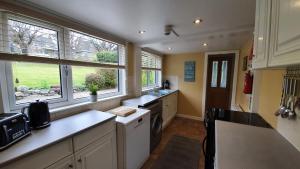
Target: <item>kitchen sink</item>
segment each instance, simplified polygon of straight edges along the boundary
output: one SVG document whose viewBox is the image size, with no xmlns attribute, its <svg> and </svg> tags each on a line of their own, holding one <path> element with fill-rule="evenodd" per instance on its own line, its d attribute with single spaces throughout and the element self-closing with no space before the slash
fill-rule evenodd
<svg viewBox="0 0 300 169">
<path fill-rule="evenodd" d="M 168 94 L 172 92 L 172 90 L 166 89 L 162 89 L 164 90 L 159 90 L 151 91 L 147 94 L 160 97 Z"/>
</svg>

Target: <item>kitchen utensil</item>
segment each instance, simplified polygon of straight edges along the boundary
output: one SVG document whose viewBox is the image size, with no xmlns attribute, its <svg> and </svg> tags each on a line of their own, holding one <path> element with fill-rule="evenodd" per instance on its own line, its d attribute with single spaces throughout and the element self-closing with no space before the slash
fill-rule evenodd
<svg viewBox="0 0 300 169">
<path fill-rule="evenodd" d="M 288 78 L 287 79 L 287 94 L 285 98 L 285 108 L 283 112 L 281 113 L 281 117 L 283 118 L 287 118 L 290 111 L 290 104 L 292 97 L 291 99 L 292 91 L 292 79 Z"/>
<path fill-rule="evenodd" d="M 274 116 L 279 116 L 282 111 L 283 111 L 284 107 L 284 102 L 285 92 L 286 78 L 284 78 L 282 86 L 282 93 L 281 97 L 280 106 L 278 110 L 274 113 L 276 115 Z"/>
<path fill-rule="evenodd" d="M 287 100 L 288 94 L 289 80 L 286 76 L 284 79 L 284 92 L 282 102 L 282 107 L 281 107 L 279 112 L 281 116 L 282 115 L 285 113 Z"/>
<path fill-rule="evenodd" d="M 38 129 L 46 127 L 50 125 L 50 114 L 49 110 L 48 103 L 44 101 L 42 101 L 36 100 L 38 101 L 29 104 L 29 106 L 25 107 L 23 107 L 21 112 L 29 117 L 30 125 L 33 129 Z M 27 113 L 26 111 L 27 109 Z"/>
<path fill-rule="evenodd" d="M 288 106 L 290 106 L 289 110 L 290 110 L 288 114 L 288 118 L 290 119 L 294 119 L 296 115 L 295 112 L 295 106 L 294 108 L 295 104 L 296 100 L 295 101 L 297 86 L 297 80 L 295 77 L 293 80 L 293 92 L 292 97 L 291 95 L 289 102 L 290 100 L 290 105 Z"/>
</svg>

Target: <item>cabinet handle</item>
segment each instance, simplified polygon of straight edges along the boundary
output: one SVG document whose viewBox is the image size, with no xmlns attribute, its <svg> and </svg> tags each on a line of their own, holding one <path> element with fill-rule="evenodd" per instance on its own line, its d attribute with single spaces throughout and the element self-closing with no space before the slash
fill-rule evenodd
<svg viewBox="0 0 300 169">
<path fill-rule="evenodd" d="M 81 157 L 80 159 L 77 160 L 80 164 L 82 161 Z"/>
<path fill-rule="evenodd" d="M 73 165 L 71 164 L 70 163 L 68 167 L 70 168 L 73 168 Z"/>
</svg>

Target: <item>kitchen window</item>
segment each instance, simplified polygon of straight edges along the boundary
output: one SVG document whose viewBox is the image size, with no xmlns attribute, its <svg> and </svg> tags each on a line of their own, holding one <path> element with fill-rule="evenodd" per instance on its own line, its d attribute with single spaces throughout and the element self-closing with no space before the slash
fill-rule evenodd
<svg viewBox="0 0 300 169">
<path fill-rule="evenodd" d="M 50 108 L 60 107 L 81 102 L 89 101 L 90 92 L 87 87 L 92 84 L 98 87 L 98 99 L 125 94 L 125 46 L 90 35 L 40 21 L 34 19 L 5 12 L 0 12 L 0 29 L 0 51 L 2 54 L 0 63 L 1 75 L 1 88 L 3 100 L 9 103 L 9 112 L 17 111 L 31 102 L 38 100 L 45 100 L 49 102 Z"/>
<path fill-rule="evenodd" d="M 162 60 L 161 56 L 156 55 L 148 52 L 142 51 L 142 55 L 141 64 L 142 68 L 141 75 L 141 79 L 142 89 L 143 91 L 152 89 L 156 88 L 161 87 L 162 79 Z"/>
</svg>

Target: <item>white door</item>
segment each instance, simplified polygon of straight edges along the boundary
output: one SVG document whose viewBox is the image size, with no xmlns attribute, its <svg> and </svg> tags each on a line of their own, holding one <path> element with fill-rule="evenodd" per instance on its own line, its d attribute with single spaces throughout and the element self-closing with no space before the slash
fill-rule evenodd
<svg viewBox="0 0 300 169">
<path fill-rule="evenodd" d="M 72 155 L 70 156 L 65 158 L 61 160 L 46 168 L 47 169 L 75 169 L 74 158 L 74 156 Z"/>
<path fill-rule="evenodd" d="M 256 0 L 256 12 L 255 21 L 254 42 L 254 49 L 253 68 L 263 68 L 267 67 L 268 60 L 269 44 L 270 25 L 271 11 L 271 0 Z"/>
<path fill-rule="evenodd" d="M 110 133 L 97 141 L 91 144 L 85 148 L 75 154 L 76 164 L 76 169 L 116 169 L 117 164 L 116 159 L 116 146 L 115 133 Z"/>
<path fill-rule="evenodd" d="M 300 7 L 299 0 L 272 0 L 272 15 L 270 44 L 271 44 L 270 50 L 269 65 L 272 66 L 288 65 L 293 64 L 300 64 Z"/>
</svg>

